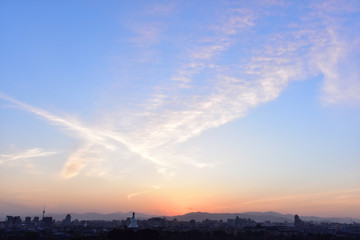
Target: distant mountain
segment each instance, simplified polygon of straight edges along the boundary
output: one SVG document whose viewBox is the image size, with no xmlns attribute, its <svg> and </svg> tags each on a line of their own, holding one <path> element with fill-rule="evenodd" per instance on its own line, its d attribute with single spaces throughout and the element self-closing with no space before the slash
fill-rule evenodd
<svg viewBox="0 0 360 240">
<path fill-rule="evenodd" d="M 220 220 L 235 219 L 237 215 L 240 218 L 249 218 L 257 222 L 271 221 L 272 222 L 285 222 L 294 223 L 294 215 L 290 214 L 283 214 L 275 212 L 254 212 L 232 213 L 218 213 L 196 212 L 191 212 L 183 215 L 171 216 L 161 216 L 167 219 L 175 219 L 175 218 L 179 221 L 189 221 L 193 219 L 196 221 L 202 221 L 207 219 L 212 220 Z M 132 212 L 123 213 L 121 212 L 106 214 L 91 212 L 89 213 L 70 213 L 72 220 L 76 219 L 80 221 L 85 220 L 104 220 L 108 221 L 117 220 L 124 220 L 132 216 Z M 344 218 L 324 218 L 312 216 L 300 216 L 301 219 L 308 222 L 312 221 L 315 222 L 330 222 L 347 223 L 351 223 L 355 222 L 360 223 L 360 219 Z M 60 221 L 64 219 L 67 213 L 47 213 L 46 216 L 52 216 L 55 220 Z M 141 220 L 142 219 L 148 219 L 154 217 L 160 217 L 156 215 L 150 215 L 142 213 L 136 212 L 136 218 Z M 36 216 L 32 214 L 20 215 L 24 219 L 25 216 Z M 5 221 L 5 214 L 2 218 L 0 215 L 0 222 L 3 218 Z M 37 216 L 42 217 L 38 213 Z"/>
<path fill-rule="evenodd" d="M 202 221 L 206 219 L 213 220 L 222 220 L 226 221 L 228 219 L 233 219 L 237 217 L 242 218 L 249 218 L 255 221 L 259 222 L 263 222 L 268 220 L 274 222 L 292 222 L 294 218 L 294 216 L 289 214 L 288 215 L 284 215 L 279 213 L 273 212 L 255 212 L 233 213 L 216 213 L 196 212 L 193 212 L 182 215 L 178 215 L 170 218 L 172 219 L 176 218 L 177 220 L 184 221 L 189 221 L 193 219 L 196 221 Z"/>
<path fill-rule="evenodd" d="M 355 218 L 343 217 L 344 218 L 337 217 L 323 218 L 312 216 L 304 216 L 302 217 L 300 216 L 301 219 L 308 222 L 312 221 L 315 222 L 328 222 L 345 223 L 354 223 L 352 222 L 360 223 L 360 219 Z"/>
<path fill-rule="evenodd" d="M 249 218 L 257 222 L 271 221 L 272 222 L 287 222 L 292 223 L 294 220 L 294 215 L 288 214 L 283 214 L 275 212 L 255 212 L 233 213 L 218 213 L 196 212 L 193 212 L 182 215 L 175 216 L 171 217 L 168 217 L 168 219 L 176 219 L 180 221 L 189 221 L 193 219 L 196 221 L 202 221 L 207 219 L 212 220 L 222 220 L 226 221 L 228 219 L 233 219 L 237 216 L 240 218 Z M 344 218 L 325 218 L 310 216 L 300 216 L 301 219 L 305 221 L 322 222 L 330 222 L 347 223 L 351 223 L 355 222 L 360 223 L 360 219 Z"/>
</svg>

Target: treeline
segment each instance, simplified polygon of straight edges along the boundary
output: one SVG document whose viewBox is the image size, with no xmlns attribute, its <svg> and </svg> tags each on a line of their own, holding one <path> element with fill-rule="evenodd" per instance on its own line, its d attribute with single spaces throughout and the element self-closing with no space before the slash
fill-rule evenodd
<svg viewBox="0 0 360 240">
<path fill-rule="evenodd" d="M 183 232 L 179 231 L 166 231 L 145 229 L 135 232 L 128 230 L 114 229 L 106 233 L 100 233 L 92 235 L 77 233 L 73 233 L 65 235 L 59 235 L 48 233 L 29 232 L 7 233 L 4 231 L 0 231 L 0 240 L 360 240 L 360 236 L 356 237 L 346 236 L 339 236 L 328 234 L 309 234 L 305 236 L 297 234 L 289 235 L 289 236 L 274 234 L 264 231 L 255 231 L 239 232 L 236 236 L 229 234 L 222 230 L 217 230 L 210 232 L 205 232 L 198 230 L 192 230 Z"/>
</svg>

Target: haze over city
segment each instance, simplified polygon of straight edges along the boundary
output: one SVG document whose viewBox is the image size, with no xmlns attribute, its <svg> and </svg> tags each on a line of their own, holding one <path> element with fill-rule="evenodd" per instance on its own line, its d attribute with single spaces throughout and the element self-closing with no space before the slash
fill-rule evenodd
<svg viewBox="0 0 360 240">
<path fill-rule="evenodd" d="M 198 211 L 216 213 L 267 211 L 311 216 L 360 218 L 360 1 L 289 1 L 283 0 L 233 1 L 0 1 L 0 215 L 29 213 L 41 215 L 44 205 L 50 213 L 89 212 L 109 213 L 134 211 L 154 215 L 172 216 Z"/>
</svg>

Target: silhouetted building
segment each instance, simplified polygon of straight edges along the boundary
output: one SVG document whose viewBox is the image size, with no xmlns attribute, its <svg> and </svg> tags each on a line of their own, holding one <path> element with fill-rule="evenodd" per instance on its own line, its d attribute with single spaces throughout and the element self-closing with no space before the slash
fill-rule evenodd
<svg viewBox="0 0 360 240">
<path fill-rule="evenodd" d="M 13 216 L 8 216 L 10 215 L 6 216 L 6 222 L 11 223 L 13 222 Z"/>
<path fill-rule="evenodd" d="M 227 223 L 230 227 L 234 227 L 235 225 L 235 220 L 233 219 L 227 219 Z"/>
<path fill-rule="evenodd" d="M 296 226 L 301 224 L 302 222 L 302 221 L 298 215 L 295 215 L 294 218 L 294 225 Z"/>
<path fill-rule="evenodd" d="M 152 227 L 152 228 L 163 227 L 165 224 L 165 219 L 163 218 L 158 217 L 154 217 L 152 218 L 151 218 L 146 221 L 148 225 Z"/>
<path fill-rule="evenodd" d="M 69 214 L 68 213 L 63 221 L 63 224 L 66 225 L 70 225 L 71 223 L 71 215 Z"/>
<path fill-rule="evenodd" d="M 297 231 L 302 232 L 306 231 L 307 224 L 303 221 L 302 221 L 298 215 L 295 215 L 294 218 L 294 226 Z"/>
<path fill-rule="evenodd" d="M 21 218 L 19 217 L 21 216 L 14 216 L 12 222 L 12 224 L 16 225 L 20 225 L 22 222 Z"/>
<path fill-rule="evenodd" d="M 195 228 L 196 226 L 196 221 L 193 219 L 191 219 L 189 223 L 189 224 L 191 228 Z"/>
<path fill-rule="evenodd" d="M 242 225 L 242 219 L 240 219 L 237 215 L 234 221 L 234 224 L 236 228 L 240 228 Z"/>
<path fill-rule="evenodd" d="M 53 218 L 51 217 L 45 217 L 44 216 L 43 221 L 44 226 L 51 226 L 53 223 Z"/>
<path fill-rule="evenodd" d="M 37 216 L 36 217 L 35 216 L 33 220 L 35 223 L 39 222 L 39 217 Z"/>
<path fill-rule="evenodd" d="M 27 216 L 25 219 L 25 224 L 30 224 L 31 222 L 31 217 Z"/>
</svg>

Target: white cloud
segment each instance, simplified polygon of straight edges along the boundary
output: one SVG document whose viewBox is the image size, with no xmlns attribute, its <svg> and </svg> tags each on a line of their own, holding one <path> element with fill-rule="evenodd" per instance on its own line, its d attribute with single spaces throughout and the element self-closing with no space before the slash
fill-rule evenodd
<svg viewBox="0 0 360 240">
<path fill-rule="evenodd" d="M 116 151 L 118 148 L 117 143 L 126 146 L 130 152 L 131 151 L 152 162 L 156 165 L 162 168 L 171 166 L 172 165 L 156 158 L 146 151 L 146 147 L 137 145 L 137 144 L 128 140 L 126 136 L 123 136 L 119 133 L 110 129 L 97 128 L 88 126 L 68 117 L 61 117 L 50 113 L 46 111 L 21 102 L 17 100 L 13 99 L 2 93 L 0 93 L 0 98 L 8 101 L 23 109 L 39 116 L 53 124 L 55 124 L 65 128 L 65 130 L 75 133 L 75 137 L 80 138 L 85 144 L 72 154 L 69 158 L 62 173 L 66 177 L 71 177 L 76 176 L 83 167 L 91 162 L 101 159 L 102 158 L 93 156 L 97 154 L 100 147 L 102 151 Z M 162 173 L 167 171 L 161 170 Z"/>
<path fill-rule="evenodd" d="M 70 178 L 75 176 L 88 164 L 92 162 L 101 161 L 102 158 L 98 155 L 101 154 L 93 148 L 93 144 L 87 144 L 84 146 L 79 148 L 74 152 L 72 153 L 65 164 L 65 165 L 62 171 L 62 175 L 66 178 Z"/>
<path fill-rule="evenodd" d="M 10 98 L 2 93 L 0 97 L 23 109 L 64 128 L 67 132 L 71 132 L 82 141 L 82 146 L 71 154 L 62 172 L 64 177 L 74 177 L 88 165 L 107 160 L 107 153 L 117 153 L 124 151 L 123 147 L 154 164 L 158 172 L 170 176 L 174 175 L 179 167 L 179 163 L 186 163 L 201 168 L 214 166 L 214 163 L 197 161 L 176 151 L 177 146 L 209 129 L 217 127 L 244 116 L 252 108 L 277 98 L 290 82 L 321 74 L 324 76 L 324 89 L 326 101 L 333 102 L 348 98 L 359 99 L 359 70 L 350 69 L 346 72 L 341 69 L 344 62 L 348 64 L 353 49 L 359 50 L 358 41 L 350 41 L 351 36 L 340 36 L 336 27 L 330 27 L 323 23 L 323 14 L 315 17 L 312 12 L 307 16 L 301 16 L 300 22 L 286 26 L 281 31 L 267 35 L 253 43 L 247 54 L 234 59 L 232 64 L 222 64 L 222 55 L 231 52 L 241 34 L 248 34 L 258 18 L 264 17 L 255 10 L 235 9 L 223 14 L 217 25 L 209 27 L 212 31 L 210 36 L 202 36 L 192 42 L 198 43 L 188 50 L 183 63 L 175 72 L 171 79 L 174 80 L 166 86 L 160 86 L 157 91 L 141 110 L 128 110 L 121 121 L 112 121 L 99 127 L 90 126 L 68 116 L 59 116 Z M 138 31 L 140 36 L 139 42 L 158 42 L 159 33 L 155 25 L 155 30 L 151 28 Z M 204 85 L 197 82 L 196 77 L 211 70 L 212 79 L 201 79 L 206 82 L 206 93 L 203 92 Z M 100 169 L 92 173 L 100 176 L 106 174 L 106 170 Z M 140 193 L 129 194 L 129 199 Z M 326 21 L 331 16 L 326 15 Z"/>
<path fill-rule="evenodd" d="M 131 28 L 134 32 L 136 35 L 136 37 L 132 38 L 131 41 L 139 46 L 144 47 L 148 47 L 152 45 L 154 45 L 158 43 L 162 33 L 165 29 L 163 25 L 157 22 L 152 22 L 148 23 L 142 23 L 138 25 L 137 26 L 134 22 L 132 27 Z"/>
<path fill-rule="evenodd" d="M 176 3 L 174 2 L 168 2 L 165 4 L 155 4 L 150 6 L 148 5 L 142 13 L 144 15 L 159 17 L 160 16 L 165 16 L 171 14 L 173 14 L 176 10 Z"/>
<path fill-rule="evenodd" d="M 360 72 L 357 67 L 356 63 L 360 55 L 359 46 L 355 46 L 343 39 L 332 29 L 328 29 L 327 36 L 328 41 L 326 45 L 322 44 L 316 45 L 313 50 L 313 62 L 318 68 L 324 76 L 323 87 L 324 94 L 323 99 L 325 103 L 345 103 L 360 102 L 360 95 L 358 94 L 360 91 Z"/>
<path fill-rule="evenodd" d="M 242 30 L 252 27 L 256 18 L 254 12 L 249 10 L 236 9 L 227 12 L 218 25 L 211 27 L 214 32 L 212 37 L 203 37 L 197 41 L 200 46 L 196 46 L 192 49 L 189 50 L 188 62 L 183 65 L 180 70 L 178 70 L 177 74 L 172 77 L 172 80 L 181 82 L 177 87 L 186 88 L 190 88 L 193 76 L 201 72 L 207 68 L 213 68 L 214 64 L 212 62 L 214 58 L 220 55 L 231 47 L 234 35 L 238 34 Z"/>
<path fill-rule="evenodd" d="M 359 32 L 353 30 L 359 27 L 357 21 L 354 22 L 350 19 L 346 19 L 352 14 L 360 11 L 360 3 L 357 1 L 329 1 L 313 3 L 313 8 L 312 17 L 320 22 L 320 26 L 313 26 L 313 31 L 308 34 L 310 42 L 313 44 L 310 53 L 312 57 L 311 62 L 316 69 L 322 73 L 324 78 L 323 85 L 323 103 L 330 104 L 338 103 L 343 104 L 356 104 L 360 103 L 360 97 L 358 93 L 360 90 L 360 72 L 357 67 L 360 56 L 360 36 Z"/>
<path fill-rule="evenodd" d="M 144 123 L 144 127 L 141 127 L 129 137 L 145 148 L 151 154 L 165 146 L 175 145 L 198 135 L 208 129 L 220 126 L 245 115 L 248 110 L 261 104 L 276 99 L 291 81 L 306 79 L 311 76 L 316 76 L 321 71 L 324 75 L 325 90 L 331 94 L 327 97 L 339 97 L 339 87 L 346 83 L 337 70 L 342 57 L 347 58 L 346 52 L 355 48 L 346 44 L 346 39 L 338 41 L 332 31 L 311 21 L 305 18 L 304 23 L 294 27 L 290 25 L 286 31 L 278 33 L 267 39 L 262 40 L 262 45 L 255 49 L 250 57 L 242 59 L 246 64 L 234 70 L 235 66 L 225 68 L 227 72 L 215 69 L 216 76 L 213 83 L 208 81 L 207 86 L 211 94 L 201 95 L 180 95 L 179 99 L 173 98 L 167 105 L 164 101 L 156 113 L 148 114 L 149 118 Z M 255 16 L 253 12 L 238 10 L 232 11 L 243 15 L 228 17 L 228 23 L 218 27 L 212 27 L 217 31 L 216 38 L 207 38 L 207 46 L 195 47 L 193 51 L 189 51 L 189 59 L 173 78 L 182 82 L 178 87 L 191 87 L 194 93 L 198 85 L 193 82 L 194 76 L 207 70 L 208 62 L 217 62 L 217 56 L 226 51 L 230 51 L 235 42 L 232 36 L 240 33 L 240 30 L 248 28 L 254 25 Z M 354 94 L 343 92 L 347 97 L 358 96 L 354 90 Z M 355 82 L 358 78 L 354 82 L 348 81 L 352 87 L 356 86 Z M 134 137 L 141 135 L 141 140 Z M 353 69 L 351 73 L 357 73 Z"/>
<path fill-rule="evenodd" d="M 133 193 L 128 194 L 127 196 L 128 200 L 130 200 L 135 197 L 141 195 L 151 192 L 156 191 L 154 190 L 159 190 L 160 188 L 160 186 L 151 186 L 151 189 L 146 190 Z"/>
<path fill-rule="evenodd" d="M 28 149 L 24 151 L 19 153 L 9 154 L 1 154 L 0 157 L 0 164 L 2 163 L 19 160 L 24 159 L 37 158 L 50 156 L 58 153 L 56 152 L 52 152 L 46 151 L 40 148 L 31 148 L 33 149 Z"/>
</svg>

